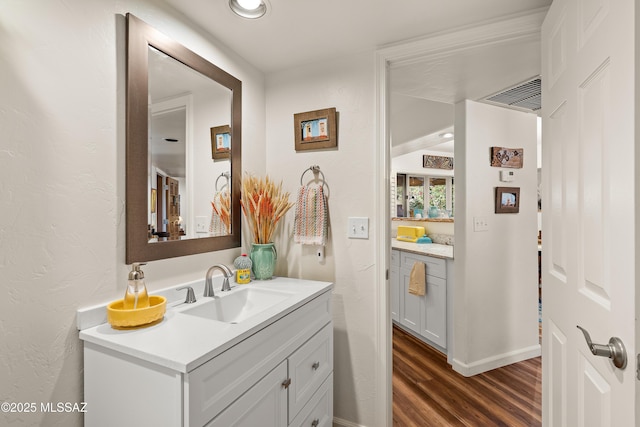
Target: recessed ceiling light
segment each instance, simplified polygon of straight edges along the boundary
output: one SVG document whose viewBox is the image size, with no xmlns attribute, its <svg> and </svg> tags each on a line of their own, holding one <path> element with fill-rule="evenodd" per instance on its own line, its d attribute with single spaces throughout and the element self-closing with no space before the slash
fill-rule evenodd
<svg viewBox="0 0 640 427">
<path fill-rule="evenodd" d="M 450 132 L 447 132 L 439 134 L 440 137 L 443 138 L 450 138 L 454 136 L 454 134 Z"/>
<path fill-rule="evenodd" d="M 238 15 L 244 18 L 252 19 L 256 19 L 262 17 L 266 13 L 267 9 L 265 2 L 262 0 L 229 0 L 229 5 L 232 11 Z"/>
</svg>

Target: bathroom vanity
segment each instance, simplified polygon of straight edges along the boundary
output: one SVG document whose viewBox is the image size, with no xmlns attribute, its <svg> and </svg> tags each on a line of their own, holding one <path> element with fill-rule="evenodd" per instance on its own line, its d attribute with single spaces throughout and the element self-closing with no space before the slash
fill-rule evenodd
<svg viewBox="0 0 640 427">
<path fill-rule="evenodd" d="M 449 325 L 450 299 L 448 289 L 453 282 L 453 246 L 437 244 L 420 244 L 400 241 L 393 239 L 392 243 L 390 275 L 391 316 L 394 324 L 411 333 L 437 349 L 446 353 L 447 347 L 447 330 L 451 329 Z M 411 270 L 416 262 L 423 262 L 426 267 L 426 291 L 422 297 L 408 293 Z"/>
<path fill-rule="evenodd" d="M 197 303 L 168 306 L 163 322 L 146 328 L 131 330 L 115 330 L 107 323 L 80 330 L 80 337 L 84 342 L 84 398 L 87 403 L 85 426 L 145 425 L 162 426 L 331 426 L 333 416 L 333 334 L 331 310 L 331 283 L 282 278 L 237 286 L 228 292 L 221 293 L 219 285 L 215 285 L 216 295 L 213 299 L 199 297 Z M 201 295 L 201 283 L 192 283 L 197 295 Z"/>
</svg>

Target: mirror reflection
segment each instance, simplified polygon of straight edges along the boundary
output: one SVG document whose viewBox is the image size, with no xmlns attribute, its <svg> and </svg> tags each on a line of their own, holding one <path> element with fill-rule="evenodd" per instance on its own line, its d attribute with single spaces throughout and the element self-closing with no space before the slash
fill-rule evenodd
<svg viewBox="0 0 640 427">
<path fill-rule="evenodd" d="M 149 93 L 149 184 L 150 203 L 148 217 L 150 242 L 158 242 L 227 235 L 231 232 L 230 179 L 231 163 L 230 159 L 231 137 L 230 132 L 231 110 L 231 90 L 206 77 L 150 46 L 148 75 Z"/>
<path fill-rule="evenodd" d="M 242 82 L 217 66 L 151 27 L 131 14 L 127 14 L 127 88 L 126 97 L 127 113 L 126 188 L 126 263 L 156 260 L 240 247 L 241 241 L 240 181 L 241 177 Z"/>
</svg>

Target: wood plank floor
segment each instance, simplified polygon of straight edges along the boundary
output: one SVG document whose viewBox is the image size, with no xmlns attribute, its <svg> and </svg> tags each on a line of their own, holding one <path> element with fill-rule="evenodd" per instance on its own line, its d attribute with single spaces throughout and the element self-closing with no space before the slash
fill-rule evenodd
<svg viewBox="0 0 640 427">
<path fill-rule="evenodd" d="M 414 426 L 418 427 L 437 426 L 470 426 L 474 427 L 497 426 L 541 426 L 541 361 L 539 357 L 471 377 L 465 377 L 452 370 L 446 362 L 446 356 L 426 345 L 414 337 L 394 326 L 393 333 L 393 414 L 394 426 Z"/>
</svg>

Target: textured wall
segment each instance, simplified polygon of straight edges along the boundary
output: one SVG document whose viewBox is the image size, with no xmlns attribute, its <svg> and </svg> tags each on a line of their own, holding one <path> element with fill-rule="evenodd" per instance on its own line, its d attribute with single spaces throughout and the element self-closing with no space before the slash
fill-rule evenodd
<svg viewBox="0 0 640 427">
<path fill-rule="evenodd" d="M 125 264 L 125 232 L 124 13 L 131 12 L 241 79 L 244 93 L 243 114 L 252 120 L 244 129 L 244 167 L 264 172 L 264 77 L 216 41 L 190 28 L 190 24 L 156 1 L 75 0 L 0 1 L 0 127 L 3 136 L 0 145 L 0 339 L 0 402 L 82 402 L 82 345 L 77 336 L 75 313 L 78 308 L 119 298 L 125 289 L 128 268 Z M 148 263 L 145 269 L 149 290 L 203 277 L 207 267 L 217 262 L 231 263 L 240 249 Z M 83 420 L 78 413 L 39 413 L 32 414 L 0 413 L 0 425 L 81 426 Z"/>
<path fill-rule="evenodd" d="M 272 177 L 278 180 L 282 179 L 287 190 L 295 194 L 300 185 L 300 174 L 312 165 L 319 165 L 326 179 L 329 190 L 330 236 L 324 263 L 318 263 L 313 247 L 294 244 L 290 238 L 293 222 L 292 213 L 287 217 L 278 246 L 281 261 L 278 267 L 278 273 L 306 279 L 330 280 L 335 283 L 333 301 L 335 337 L 334 413 L 335 417 L 368 426 L 380 425 L 375 418 L 375 361 L 377 354 L 376 342 L 375 267 L 375 214 L 374 208 L 375 150 L 374 120 L 375 114 L 373 53 L 365 53 L 349 59 L 321 63 L 267 76 L 267 170 Z M 300 152 L 294 151 L 293 114 L 336 106 L 339 116 L 337 149 Z M 351 216 L 369 217 L 370 240 L 347 239 L 347 219 Z M 309 179 L 314 175 L 308 171 L 304 178 Z"/>
</svg>

